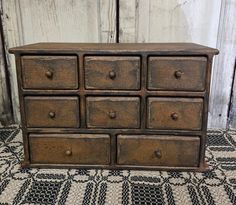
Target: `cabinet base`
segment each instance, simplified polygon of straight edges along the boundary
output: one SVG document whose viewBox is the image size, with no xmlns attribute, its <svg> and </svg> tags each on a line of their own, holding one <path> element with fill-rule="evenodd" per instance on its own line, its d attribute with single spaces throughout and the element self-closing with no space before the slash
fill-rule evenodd
<svg viewBox="0 0 236 205">
<path fill-rule="evenodd" d="M 210 170 L 208 164 L 205 162 L 204 161 L 203 166 L 195 167 L 175 167 L 155 166 L 147 166 L 127 165 L 88 165 L 68 164 L 36 164 L 30 163 L 26 161 L 23 161 L 21 164 L 22 168 L 42 168 L 57 169 L 61 168 L 68 169 L 74 169 L 72 168 L 79 169 L 105 169 L 110 170 L 108 169 L 123 170 L 136 170 L 155 171 L 182 171 L 201 172 L 205 172 Z"/>
</svg>

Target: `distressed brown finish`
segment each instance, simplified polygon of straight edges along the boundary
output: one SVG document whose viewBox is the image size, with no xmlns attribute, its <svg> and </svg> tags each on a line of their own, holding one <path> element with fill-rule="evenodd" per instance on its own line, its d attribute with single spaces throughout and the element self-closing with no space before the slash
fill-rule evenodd
<svg viewBox="0 0 236 205">
<path fill-rule="evenodd" d="M 30 89 L 74 89 L 78 88 L 78 78 L 77 57 L 75 56 L 22 56 L 22 72 L 24 73 L 23 78 L 23 87 Z"/>
<path fill-rule="evenodd" d="M 181 54 L 186 55 L 203 55 L 201 56 L 210 55 L 214 55 L 220 52 L 216 49 L 201 45 L 192 43 L 118 43 L 120 44 L 114 43 L 66 43 L 56 42 L 52 43 L 48 42 L 46 43 L 38 43 L 21 46 L 9 49 L 9 53 L 24 53 L 24 52 L 37 54 L 40 53 L 64 53 L 85 52 L 87 53 L 92 52 L 96 52 L 96 54 L 100 54 L 105 52 L 120 53 L 125 54 L 130 52 L 134 52 L 138 55 L 145 53 L 151 53 L 157 55 L 177 55 Z"/>
<path fill-rule="evenodd" d="M 199 151 L 200 141 L 199 137 L 183 136 L 178 136 L 144 135 L 119 135 L 117 139 L 118 152 L 117 155 L 118 160 L 118 164 L 129 165 L 144 165 L 157 166 L 190 167 L 194 167 L 198 166 L 199 161 Z"/>
<path fill-rule="evenodd" d="M 59 163 L 74 164 L 78 163 L 83 164 L 109 164 L 110 160 L 110 139 L 109 135 L 102 135 L 96 134 L 92 135 L 86 134 L 48 134 L 44 135 L 36 134 L 31 134 L 29 138 L 30 150 L 30 154 L 32 163 L 53 163 L 51 164 Z"/>
<path fill-rule="evenodd" d="M 173 98 L 150 97 L 148 100 L 148 118 L 147 127 L 157 129 L 175 129 L 196 130 L 200 130 L 202 125 L 202 118 L 203 100 L 200 98 Z"/>
<path fill-rule="evenodd" d="M 108 90 L 112 89 L 117 90 L 117 89 L 124 90 L 136 90 L 140 89 L 140 57 L 114 56 L 86 56 L 85 59 L 85 85 L 86 89 L 108 89 Z"/>
<path fill-rule="evenodd" d="M 25 102 L 26 118 L 27 126 L 32 127 L 79 127 L 79 101 L 78 97 L 45 97 L 42 96 L 38 97 L 25 97 Z"/>
<path fill-rule="evenodd" d="M 201 91 L 205 89 L 205 80 L 207 61 L 207 57 L 150 57 L 148 63 L 148 88 L 152 90 L 184 90 Z"/>
<path fill-rule="evenodd" d="M 86 101 L 87 107 L 86 111 L 87 127 L 108 128 L 138 128 L 140 125 L 140 101 L 138 97 L 87 97 Z"/>
<path fill-rule="evenodd" d="M 205 151 L 209 92 L 210 88 L 211 70 L 213 55 L 218 53 L 218 50 L 195 44 L 188 43 L 152 44 L 125 44 L 41 43 L 11 49 L 10 52 L 14 52 L 16 56 L 17 72 L 21 111 L 25 158 L 23 163 L 24 167 L 36 167 L 97 168 L 120 169 L 180 170 L 203 171 L 208 170 L 205 161 Z M 43 60 L 37 71 L 54 66 L 57 75 L 60 70 L 60 79 L 48 85 L 49 79 L 45 80 L 44 78 L 51 78 L 51 73 L 45 72 L 36 74 L 33 66 L 30 72 L 26 71 L 22 58 L 31 58 L 31 62 L 37 62 L 41 59 L 55 59 L 50 61 Z M 32 80 L 29 87 L 24 87 L 24 78 L 29 75 L 38 76 L 39 79 Z M 181 72 L 174 73 L 177 69 L 181 68 Z M 75 73 L 72 81 L 72 69 Z M 63 66 L 67 64 L 67 69 Z M 152 157 L 154 152 L 156 157 Z"/>
</svg>

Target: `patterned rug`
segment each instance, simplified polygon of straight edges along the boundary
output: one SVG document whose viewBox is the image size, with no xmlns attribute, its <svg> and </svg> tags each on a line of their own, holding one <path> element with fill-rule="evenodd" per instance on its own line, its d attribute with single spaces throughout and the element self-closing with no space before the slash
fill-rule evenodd
<svg viewBox="0 0 236 205">
<path fill-rule="evenodd" d="M 205 173 L 152 171 L 122 171 L 100 170 L 58 169 L 21 169 L 19 164 L 23 156 L 23 150 L 20 130 L 16 128 L 10 128 L 6 129 L 0 129 L 0 205 L 35 204 L 44 204 L 49 205 L 53 204 L 64 205 L 62 204 L 71 205 L 77 204 L 92 205 L 100 205 L 104 204 L 119 205 L 123 204 L 146 205 L 170 204 L 185 205 L 192 204 L 196 205 L 200 204 L 211 205 L 217 204 L 222 205 L 236 205 L 236 132 L 214 131 L 209 131 L 208 135 L 207 160 L 210 165 L 211 171 Z"/>
</svg>

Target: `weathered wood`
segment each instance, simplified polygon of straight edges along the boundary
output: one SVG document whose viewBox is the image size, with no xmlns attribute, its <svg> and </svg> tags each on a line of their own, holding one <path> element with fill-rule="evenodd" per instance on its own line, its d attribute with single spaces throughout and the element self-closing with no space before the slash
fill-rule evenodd
<svg viewBox="0 0 236 205">
<path fill-rule="evenodd" d="M 140 124 L 140 99 L 137 97 L 110 97 L 87 97 L 86 102 L 87 107 L 86 109 L 87 117 L 86 115 L 87 122 L 87 126 L 91 128 L 139 128 Z"/>
<path fill-rule="evenodd" d="M 150 57 L 148 63 L 149 67 L 148 72 L 149 81 L 148 82 L 148 88 L 152 90 L 192 90 L 201 91 L 205 90 L 205 80 L 207 61 L 207 57 Z"/>
<path fill-rule="evenodd" d="M 78 79 L 78 73 L 77 56 L 73 55 L 69 56 L 27 56 L 22 56 L 22 70 L 25 74 L 23 76 L 23 87 L 26 89 L 77 89 L 79 84 Z"/>
<path fill-rule="evenodd" d="M 78 97 L 46 97 L 44 96 L 36 97 L 27 96 L 25 99 L 26 121 L 28 127 L 70 127 L 74 128 L 79 127 L 80 122 L 79 117 L 79 101 Z"/>
<path fill-rule="evenodd" d="M 5 70 L 5 65 L 6 67 L 5 61 L 4 50 L 1 33 L 0 34 L 0 126 L 10 124 L 12 121 L 11 105 L 10 96 L 9 90 L 7 86 L 8 86 L 7 78 Z M 0 32 L 2 32 L 1 29 Z"/>
<path fill-rule="evenodd" d="M 190 56 L 201 55 L 213 55 L 218 54 L 219 51 L 216 49 L 201 45 L 193 43 L 144 43 L 118 43 L 120 44 L 114 43 L 106 44 L 100 43 L 102 44 L 94 43 L 61 43 L 53 42 L 55 43 L 49 42 L 51 43 L 38 43 L 17 47 L 9 49 L 10 53 L 23 53 L 27 52 L 27 54 L 37 54 L 41 53 L 52 54 L 64 54 L 73 53 L 76 51 L 82 52 L 86 52 L 86 54 L 95 55 L 99 52 L 101 52 L 105 55 L 122 55 L 137 54 L 140 50 L 144 53 L 151 55 L 186 55 Z"/>
<path fill-rule="evenodd" d="M 152 140 L 154 145 L 161 140 L 157 137 L 162 134 L 179 135 L 187 139 L 180 138 L 175 142 L 174 138 L 167 138 L 160 143 L 163 153 L 168 153 L 163 163 L 159 164 L 154 161 L 150 163 L 157 168 L 161 166 L 168 168 L 172 167 L 179 168 L 190 168 L 203 171 L 207 169 L 205 161 L 206 128 L 208 105 L 208 95 L 209 91 L 211 63 L 213 55 L 218 53 L 218 50 L 192 43 L 141 44 L 113 44 L 49 43 L 43 43 L 14 48 L 9 51 L 15 53 L 17 66 L 20 98 L 22 118 L 22 126 L 25 149 L 25 157 L 24 166 L 48 164 L 48 156 L 40 153 L 48 153 L 53 150 L 53 160 L 49 162 L 57 166 L 69 163 L 82 164 L 77 157 L 68 162 L 63 153 L 71 154 L 71 150 L 64 145 L 72 146 L 69 134 L 109 134 L 111 143 L 109 168 L 125 167 L 117 163 L 117 135 L 121 134 L 128 135 L 145 135 L 154 134 L 157 138 Z M 181 59 L 187 61 L 194 58 L 199 58 L 199 55 L 208 57 L 207 65 L 202 67 L 205 71 L 205 89 L 197 92 L 192 90 L 174 92 L 175 87 L 170 91 L 165 90 L 159 91 L 148 90 L 147 85 L 149 78 L 148 74 L 149 66 L 148 62 L 149 56 L 166 56 L 170 61 L 177 56 L 182 56 Z M 56 54 L 60 56 L 78 56 L 80 86 L 73 90 L 57 89 L 48 90 L 26 89 L 22 88 L 23 80 L 26 71 L 21 72 L 23 67 L 21 59 L 30 54 L 38 60 L 36 56 L 50 56 Z M 110 91 L 106 84 L 103 91 L 97 84 L 93 87 L 97 90 L 87 89 L 85 82 L 89 75 L 84 75 L 87 57 L 91 60 L 95 59 L 99 61 L 91 64 L 91 70 L 97 73 L 93 77 L 96 82 L 103 82 L 104 75 L 100 75 L 100 70 L 106 67 L 118 70 L 122 67 L 132 70 L 132 74 L 123 75 L 125 71 L 117 73 L 117 77 L 128 78 L 124 80 L 139 81 L 141 86 L 138 90 L 124 90 L 118 83 Z M 33 145 L 29 142 L 31 133 L 50 138 L 48 133 L 58 134 L 57 140 L 50 140 L 41 144 L 42 139 Z M 136 160 L 135 167 L 133 162 L 126 164 L 126 167 L 139 168 L 144 166 L 143 161 Z M 151 153 L 147 152 L 149 145 L 140 140 L 140 145 L 148 159 Z M 199 136 L 196 144 L 184 145 L 190 136 Z M 44 61 L 46 69 L 51 66 L 51 61 Z M 59 134 L 67 135 L 65 141 L 61 141 Z M 43 160 L 36 160 L 32 153 L 37 154 Z M 140 70 L 140 78 L 132 78 Z M 184 148 L 185 154 L 180 161 L 179 158 Z M 109 73 L 109 78 L 114 78 L 114 74 Z M 79 98 L 80 103 L 71 103 Z M 67 81 L 67 75 L 64 75 L 64 80 Z M 76 122 L 80 123 L 79 126 L 74 126 Z M 150 99 L 154 99 L 152 103 L 148 103 Z M 102 165 L 98 167 L 104 168 L 108 166 Z M 81 116 L 77 117 L 78 109 Z M 191 163 L 185 164 L 191 158 Z M 95 165 L 89 163 L 86 167 Z M 93 159 L 94 155 L 87 154 Z M 40 151 L 36 150 L 40 144 Z M 98 145 L 99 149 L 106 150 Z M 193 98 L 197 95 L 201 98 Z M 149 115 L 145 114 L 149 109 Z M 91 150 L 88 146 L 85 150 Z M 172 63 L 173 68 L 177 67 Z M 137 62 L 141 61 L 141 66 Z M 53 62 L 53 66 L 58 65 Z M 101 68 L 96 70 L 96 66 Z M 156 119 L 150 127 L 152 121 Z M 74 143 L 78 143 L 77 138 Z M 89 144 L 87 139 L 85 144 Z M 80 149 L 79 145 L 76 149 Z"/>
<path fill-rule="evenodd" d="M 84 134 L 49 134 L 45 135 L 35 134 L 31 134 L 29 140 L 31 150 L 30 154 L 31 154 L 32 163 L 43 163 L 56 164 L 60 163 L 73 164 L 79 163 L 77 164 L 109 164 L 110 160 L 110 139 L 109 135 L 95 134 L 96 135 Z"/>
<path fill-rule="evenodd" d="M 234 70 L 235 68 L 234 77 L 234 82 L 232 88 L 231 95 L 232 93 L 231 98 L 230 110 L 229 115 L 229 128 L 231 129 L 233 129 L 231 128 L 236 129 L 236 58 L 235 60 L 235 66 Z"/>
<path fill-rule="evenodd" d="M 203 106 L 203 100 L 200 98 L 174 98 L 150 97 L 148 98 L 147 115 L 148 115 L 147 120 L 147 127 L 149 128 L 165 130 L 185 129 L 186 130 L 201 130 L 202 126 L 202 120 L 203 112 L 202 114 Z"/>
<path fill-rule="evenodd" d="M 89 56 L 85 58 L 85 85 L 86 89 L 90 89 L 115 90 L 119 89 L 120 90 L 136 90 L 140 89 L 140 74 L 141 70 L 140 63 L 140 57 L 136 56 L 137 57 L 121 56 L 107 56 L 103 57 L 99 56 Z"/>
<path fill-rule="evenodd" d="M 196 1 L 176 0 L 120 0 L 120 42 L 193 42 L 200 43 L 204 45 L 216 47 L 218 32 L 219 20 L 222 16 L 221 11 L 221 0 L 211 1 L 200 0 Z M 229 103 L 229 97 L 221 97 L 221 100 L 218 99 L 222 90 L 228 90 L 222 93 L 230 92 L 230 80 L 225 80 L 221 75 L 224 69 L 220 65 L 213 70 L 219 70 L 218 77 L 214 74 L 212 81 L 216 84 L 211 87 L 213 87 L 218 84 L 217 88 L 213 88 L 211 101 L 210 112 L 209 127 L 225 127 L 226 125 L 227 116 L 223 115 L 221 111 L 223 106 L 226 111 L 225 104 Z M 228 37 L 235 38 L 235 33 L 227 32 L 230 30 L 229 26 L 233 27 L 233 17 L 233 10 L 235 11 L 234 5 L 231 9 L 231 14 L 228 14 L 232 19 L 225 24 L 224 27 L 219 28 L 219 32 L 224 32 Z M 224 121 L 218 123 L 217 120 L 221 112 Z M 227 55 L 231 56 L 235 53 L 232 49 L 227 52 Z M 228 6 L 227 7 L 229 10 L 230 4 L 236 4 L 232 1 L 227 1 Z M 225 81 L 227 84 L 220 84 L 217 78 L 219 78 L 221 82 Z M 219 107 L 220 112 L 218 112 L 216 107 Z M 217 113 L 213 115 L 211 118 L 211 113 Z M 226 71 L 223 75 L 227 75 Z M 233 77 L 231 76 L 226 79 Z"/>
<path fill-rule="evenodd" d="M 46 1 L 36 0 L 1 0 L 1 17 L 3 21 L 4 34 L 5 38 L 6 51 L 11 47 L 17 46 L 29 43 L 54 41 L 61 42 L 116 42 L 115 35 L 115 19 L 116 15 L 115 0 L 104 0 L 98 1 L 90 0 L 86 1 L 82 0 L 50 0 Z M 16 75 L 14 61 L 14 57 L 7 54 L 8 64 L 12 91 L 14 115 L 16 123 L 20 121 Z"/>
<path fill-rule="evenodd" d="M 11 85 L 11 92 L 12 104 L 14 119 L 15 122 L 20 122 L 20 111 L 19 104 L 18 89 L 16 72 L 15 61 L 14 56 L 10 55 L 8 55 L 8 48 L 13 47 L 11 46 L 23 45 L 22 33 L 21 26 L 21 17 L 19 9 L 19 2 L 21 1 L 13 0 L 5 1 L 7 0 L 2 0 L 0 6 L 3 31 L 5 41 L 4 44 L 5 48 L 8 71 Z"/>
<path fill-rule="evenodd" d="M 235 63 L 236 45 L 236 28 L 235 24 L 236 12 L 236 0 L 223 0 L 222 3 L 221 15 L 218 36 L 217 46 L 220 51 L 220 55 L 216 58 L 214 67 L 213 71 L 213 75 L 211 87 L 210 103 L 209 122 L 209 127 L 216 128 L 226 128 L 228 117 L 228 112 L 230 103 L 231 89 L 233 77 Z"/>
<path fill-rule="evenodd" d="M 118 135 L 117 140 L 117 163 L 123 165 L 136 165 L 137 163 L 141 165 L 158 166 L 173 166 L 177 167 L 181 166 L 190 167 L 194 167 L 198 166 L 199 160 L 200 137 L 184 136 L 172 136 L 150 135 Z"/>
<path fill-rule="evenodd" d="M 192 42 L 190 41 L 215 47 L 217 38 L 218 22 L 220 15 L 221 0 L 210 1 L 200 0 L 196 1 L 174 0 L 120 0 L 120 42 Z"/>
</svg>

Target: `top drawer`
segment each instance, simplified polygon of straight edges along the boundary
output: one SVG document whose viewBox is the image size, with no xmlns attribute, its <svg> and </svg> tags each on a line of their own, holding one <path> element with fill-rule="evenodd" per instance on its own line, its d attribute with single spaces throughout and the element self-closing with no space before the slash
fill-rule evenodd
<svg viewBox="0 0 236 205">
<path fill-rule="evenodd" d="M 204 57 L 150 57 L 148 63 L 148 89 L 153 90 L 171 90 L 194 91 L 203 91 L 205 88 L 205 79 L 207 63 L 207 59 Z"/>
<path fill-rule="evenodd" d="M 77 56 L 22 56 L 22 71 L 23 87 L 27 89 L 74 89 L 78 88 L 78 75 Z"/>
<path fill-rule="evenodd" d="M 85 85 L 86 89 L 98 89 L 105 90 L 103 89 L 114 90 L 136 90 L 140 89 L 140 57 L 130 56 L 86 56 L 85 59 Z"/>
</svg>

